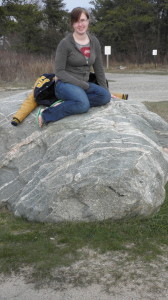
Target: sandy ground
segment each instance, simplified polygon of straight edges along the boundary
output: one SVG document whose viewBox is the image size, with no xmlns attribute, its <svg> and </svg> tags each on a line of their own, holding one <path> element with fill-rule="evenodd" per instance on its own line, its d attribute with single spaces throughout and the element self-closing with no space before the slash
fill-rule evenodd
<svg viewBox="0 0 168 300">
<path fill-rule="evenodd" d="M 96 300 L 140 300 L 144 299 L 155 300 L 164 300 L 168 299 L 168 266 L 167 247 L 164 250 L 164 255 L 158 257 L 155 262 L 146 263 L 138 259 L 133 261 L 129 259 L 127 252 L 116 252 L 116 251 L 102 255 L 92 250 L 86 249 L 82 249 L 84 256 L 81 260 L 73 264 L 69 267 L 64 267 L 52 270 L 52 281 L 46 280 L 45 279 L 39 284 L 33 281 L 30 275 L 32 270 L 23 270 L 20 276 L 13 275 L 7 278 L 1 278 L 0 293 L 0 300 L 6 300 L 10 299 L 25 300 Z"/>
<path fill-rule="evenodd" d="M 163 256 L 159 257 L 155 262 L 149 263 L 145 263 L 139 260 L 133 261 L 129 261 L 126 253 L 114 252 L 103 255 L 88 249 L 83 249 L 84 258 L 74 264 L 70 267 L 53 270 L 52 281 L 45 280 L 39 285 L 31 279 L 31 270 L 26 269 L 22 271 L 20 275 L 13 274 L 9 277 L 0 276 L 0 300 L 84 300 L 130 300 L 149 299 L 168 300 L 168 249 L 165 247 Z M 112 81 L 109 82 L 111 91 L 125 93 L 129 93 L 129 102 L 136 103 L 140 103 L 144 101 L 168 101 L 168 88 L 167 90 L 168 75 L 154 75 L 132 74 L 107 74 L 107 78 Z M 0 89 L 0 100 L 14 93 L 16 94 L 22 91 L 4 91 Z"/>
</svg>

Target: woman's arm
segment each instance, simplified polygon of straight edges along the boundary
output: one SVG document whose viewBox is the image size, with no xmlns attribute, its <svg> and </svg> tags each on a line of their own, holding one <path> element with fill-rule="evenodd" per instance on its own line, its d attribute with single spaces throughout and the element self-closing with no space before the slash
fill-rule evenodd
<svg viewBox="0 0 168 300">
<path fill-rule="evenodd" d="M 107 84 L 106 80 L 105 75 L 103 64 L 101 49 L 100 43 L 99 42 L 97 38 L 95 38 L 96 44 L 96 58 L 94 63 L 93 66 L 94 71 L 96 75 L 97 80 L 99 85 L 106 88 L 107 90 Z"/>
</svg>

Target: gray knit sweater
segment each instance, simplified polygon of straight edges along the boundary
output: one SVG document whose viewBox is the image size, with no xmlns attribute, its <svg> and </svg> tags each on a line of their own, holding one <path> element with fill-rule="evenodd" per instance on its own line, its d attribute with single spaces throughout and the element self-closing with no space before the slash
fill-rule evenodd
<svg viewBox="0 0 168 300">
<path fill-rule="evenodd" d="M 87 63 L 85 57 L 77 47 L 72 33 L 70 33 L 60 42 L 58 46 L 56 51 L 56 55 L 55 64 L 56 64 L 55 73 L 58 78 L 64 82 L 70 83 L 78 86 L 86 90 L 90 87 L 88 83 L 91 66 L 93 66 L 93 69 L 96 75 L 97 80 L 100 86 L 107 88 L 107 86 L 103 66 L 101 50 L 100 44 L 98 40 L 95 36 L 88 34 L 90 41 L 90 57 Z"/>
</svg>

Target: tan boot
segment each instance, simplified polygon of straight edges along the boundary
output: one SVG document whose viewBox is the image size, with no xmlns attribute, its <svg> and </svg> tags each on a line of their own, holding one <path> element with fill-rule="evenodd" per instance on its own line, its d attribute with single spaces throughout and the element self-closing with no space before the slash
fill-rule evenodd
<svg viewBox="0 0 168 300">
<path fill-rule="evenodd" d="M 120 99 L 128 100 L 128 94 L 114 93 L 112 93 L 112 98 L 113 96 Z"/>
</svg>

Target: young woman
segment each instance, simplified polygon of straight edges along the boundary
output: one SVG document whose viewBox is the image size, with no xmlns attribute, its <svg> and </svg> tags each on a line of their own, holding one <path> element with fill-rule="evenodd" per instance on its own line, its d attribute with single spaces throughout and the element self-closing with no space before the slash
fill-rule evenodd
<svg viewBox="0 0 168 300">
<path fill-rule="evenodd" d="M 38 121 L 40 128 L 44 124 L 58 120 L 70 115 L 84 113 L 88 111 L 90 107 L 105 105 L 110 101 L 111 95 L 107 87 L 102 60 L 100 43 L 96 37 L 91 35 L 88 33 L 89 19 L 89 13 L 83 8 L 77 7 L 71 11 L 71 24 L 73 31 L 73 33 L 68 34 L 59 44 L 56 51 L 56 65 L 55 72 L 56 76 L 55 93 L 57 98 L 64 101 L 54 104 L 56 105 L 46 109 L 40 109 L 38 113 Z M 92 66 L 99 85 L 89 82 L 89 74 Z"/>
</svg>

